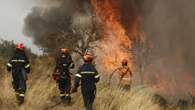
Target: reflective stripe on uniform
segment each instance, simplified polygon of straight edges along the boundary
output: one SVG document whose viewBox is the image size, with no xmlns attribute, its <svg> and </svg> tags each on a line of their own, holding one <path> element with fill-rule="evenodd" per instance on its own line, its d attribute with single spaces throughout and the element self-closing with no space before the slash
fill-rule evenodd
<svg viewBox="0 0 195 110">
<path fill-rule="evenodd" d="M 67 65 L 68 64 L 64 64 L 62 65 L 66 67 Z"/>
<path fill-rule="evenodd" d="M 64 97 L 66 94 L 65 93 L 61 93 L 60 96 L 60 97 Z"/>
<path fill-rule="evenodd" d="M 75 63 L 71 63 L 69 67 L 72 67 L 74 64 Z"/>
<path fill-rule="evenodd" d="M 10 60 L 13 62 L 26 62 L 23 60 Z"/>
<path fill-rule="evenodd" d="M 83 71 L 85 72 L 81 72 L 81 74 L 95 74 L 95 72 Z"/>
<path fill-rule="evenodd" d="M 9 67 L 11 67 L 13 66 L 9 63 L 7 63 L 8 68 Z"/>
<path fill-rule="evenodd" d="M 99 73 L 98 75 L 95 76 L 96 79 L 100 77 Z"/>
<path fill-rule="evenodd" d="M 24 97 L 26 95 L 22 94 L 19 94 L 20 97 Z"/>
<path fill-rule="evenodd" d="M 24 67 L 27 68 L 31 67 L 30 66 L 30 64 L 28 64 Z"/>
<path fill-rule="evenodd" d="M 80 74 L 76 74 L 76 78 L 77 77 L 81 78 L 82 76 Z"/>
<path fill-rule="evenodd" d="M 69 94 L 64 95 L 67 97 L 71 95 Z"/>
</svg>

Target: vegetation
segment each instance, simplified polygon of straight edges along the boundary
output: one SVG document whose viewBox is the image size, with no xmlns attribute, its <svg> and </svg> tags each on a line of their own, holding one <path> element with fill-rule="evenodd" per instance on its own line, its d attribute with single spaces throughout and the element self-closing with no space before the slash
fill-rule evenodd
<svg viewBox="0 0 195 110">
<path fill-rule="evenodd" d="M 0 66 L 1 68 L 0 81 L 0 109 L 3 110 L 84 110 L 84 108 L 81 94 L 79 92 L 72 95 L 73 102 L 70 106 L 66 106 L 61 103 L 59 96 L 59 92 L 56 85 L 55 81 L 53 81 L 51 75 L 53 71 L 53 59 L 48 57 L 40 57 L 35 60 L 35 64 L 33 66 L 33 71 L 29 74 L 28 87 L 28 91 L 26 95 L 26 101 L 24 105 L 20 107 L 17 105 L 15 97 L 14 92 L 11 86 L 11 75 L 4 70 L 6 70 L 4 64 L 5 62 L 2 58 Z M 183 110 L 176 106 L 174 107 L 165 106 L 167 107 L 161 105 L 159 100 L 157 100 L 155 93 L 151 89 L 147 88 L 139 87 L 133 88 L 131 92 L 120 89 L 114 86 L 109 86 L 105 84 L 100 82 L 97 88 L 97 97 L 94 106 L 95 110 L 151 110 Z M 186 110 L 195 110 L 193 107 L 188 107 L 190 108 Z"/>
<path fill-rule="evenodd" d="M 0 54 L 1 52 L 0 56 L 4 58 L 10 58 L 12 56 L 15 49 L 15 45 L 16 45 L 13 41 L 9 41 L 1 39 L 0 40 Z M 29 57 L 31 58 L 35 58 L 37 55 L 33 53 L 32 52 L 30 48 L 26 48 L 26 52 Z"/>
</svg>

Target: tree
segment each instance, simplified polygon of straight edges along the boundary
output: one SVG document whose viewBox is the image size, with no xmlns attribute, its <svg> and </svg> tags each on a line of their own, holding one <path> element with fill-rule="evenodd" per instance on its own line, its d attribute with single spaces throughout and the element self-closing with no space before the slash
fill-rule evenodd
<svg viewBox="0 0 195 110">
<path fill-rule="evenodd" d="M 9 41 L 1 39 L 0 40 L 0 54 L 1 52 L 0 56 L 7 59 L 11 57 L 12 56 L 14 51 L 15 51 L 15 45 L 16 45 L 13 41 Z M 36 55 L 33 53 L 32 52 L 30 48 L 26 48 L 26 52 L 30 58 L 34 59 L 37 55 Z"/>
</svg>

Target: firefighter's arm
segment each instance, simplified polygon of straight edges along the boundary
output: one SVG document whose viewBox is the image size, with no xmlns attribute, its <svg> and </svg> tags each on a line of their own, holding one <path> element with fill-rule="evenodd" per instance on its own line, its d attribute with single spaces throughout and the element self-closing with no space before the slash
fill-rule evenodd
<svg viewBox="0 0 195 110">
<path fill-rule="evenodd" d="M 25 69 L 26 73 L 30 73 L 31 69 L 30 68 L 30 64 L 28 59 L 26 59 L 25 64 Z"/>
<path fill-rule="evenodd" d="M 80 85 L 80 81 L 82 77 L 83 76 L 79 73 L 78 72 L 75 76 L 75 86 L 73 87 L 78 88 Z"/>
<path fill-rule="evenodd" d="M 53 72 L 52 75 L 53 81 L 54 79 L 57 83 L 58 82 L 60 74 L 59 73 L 59 65 L 60 61 L 59 60 L 61 59 L 57 58 L 56 59 L 56 64 Z"/>
<path fill-rule="evenodd" d="M 69 66 L 70 69 L 74 69 L 75 65 L 73 61 L 72 61 Z"/>
<path fill-rule="evenodd" d="M 10 72 L 12 68 L 13 65 L 12 64 L 11 59 L 7 64 L 7 71 L 9 71 Z"/>
<path fill-rule="evenodd" d="M 80 85 L 80 81 L 82 77 L 83 76 L 79 73 L 81 73 L 80 70 L 80 68 L 75 76 L 75 79 L 74 86 L 71 92 L 73 92 L 71 93 L 77 92 L 77 89 Z"/>
<path fill-rule="evenodd" d="M 59 71 L 57 66 L 56 65 L 53 71 L 53 74 L 56 73 L 60 72 Z"/>
<path fill-rule="evenodd" d="M 69 63 L 69 68 L 73 69 L 75 66 L 74 62 L 73 61 L 71 55 L 69 58 L 70 65 Z"/>
<path fill-rule="evenodd" d="M 56 80 L 54 81 L 58 82 L 60 75 L 59 70 L 58 61 L 56 59 L 56 64 L 53 72 L 52 75 L 53 80 Z"/>
<path fill-rule="evenodd" d="M 73 93 L 78 91 L 77 90 L 77 89 L 80 85 L 80 80 L 82 76 L 79 75 L 81 74 L 76 74 L 74 85 L 74 86 L 71 92 Z"/>
<path fill-rule="evenodd" d="M 56 59 L 56 64 L 54 69 L 54 73 L 58 72 L 59 71 L 60 59 L 58 56 Z"/>
<path fill-rule="evenodd" d="M 113 73 L 115 73 L 119 70 L 121 69 L 119 68 L 116 69 L 110 74 L 109 79 L 109 84 L 111 80 L 113 75 L 115 74 Z"/>
<path fill-rule="evenodd" d="M 121 74 L 120 77 L 119 82 L 120 84 L 123 78 L 124 78 L 125 74 Z"/>
<path fill-rule="evenodd" d="M 55 80 L 58 84 L 60 77 L 60 75 L 59 71 L 57 67 L 55 67 L 54 72 L 53 71 L 52 76 L 53 80 Z"/>
<path fill-rule="evenodd" d="M 59 71 L 60 65 L 60 58 L 58 58 L 60 57 L 56 58 L 55 68 L 54 69 L 53 74 L 60 72 Z"/>
<path fill-rule="evenodd" d="M 121 74 L 120 76 L 120 80 L 122 80 L 125 75 L 126 74 Z"/>
<path fill-rule="evenodd" d="M 95 76 L 94 76 L 96 84 L 98 81 L 99 83 L 100 77 L 100 75 L 96 69 L 95 72 Z"/>
</svg>

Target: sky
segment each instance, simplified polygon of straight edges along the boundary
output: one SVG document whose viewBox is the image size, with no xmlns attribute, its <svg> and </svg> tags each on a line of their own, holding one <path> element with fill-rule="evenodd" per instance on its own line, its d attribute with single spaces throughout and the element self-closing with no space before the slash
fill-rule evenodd
<svg viewBox="0 0 195 110">
<path fill-rule="evenodd" d="M 0 0 L 0 37 L 1 39 L 12 40 L 17 43 L 20 42 L 24 43 L 26 46 L 31 48 L 34 53 L 40 53 L 39 49 L 32 43 L 32 39 L 29 38 L 23 34 L 23 29 L 24 19 L 26 15 L 30 12 L 31 8 L 37 4 L 32 0 Z"/>
</svg>

